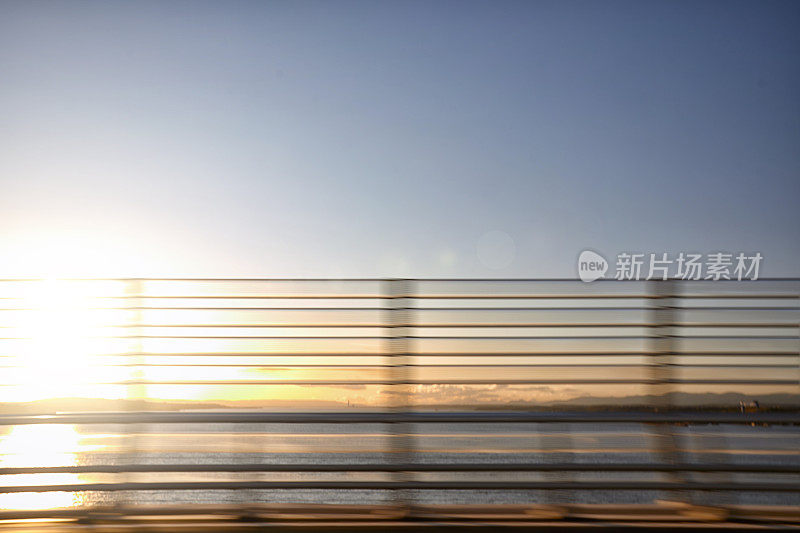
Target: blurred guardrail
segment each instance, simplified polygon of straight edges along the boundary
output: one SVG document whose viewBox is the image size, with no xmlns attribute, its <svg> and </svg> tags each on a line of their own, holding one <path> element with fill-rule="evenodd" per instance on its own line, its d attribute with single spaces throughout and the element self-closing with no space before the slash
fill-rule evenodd
<svg viewBox="0 0 800 533">
<path fill-rule="evenodd" d="M 39 516 L 47 506 L 66 509 L 163 504 L 299 502 L 309 504 L 387 502 L 407 510 L 430 504 L 639 503 L 666 500 L 683 504 L 793 506 L 799 504 L 800 280 L 645 282 L 546 280 L 125 279 L 121 280 L 0 280 L 0 496 L 29 495 L 2 505 L 20 516 Z M 41 445 L 47 433 L 18 436 L 19 427 L 71 427 L 76 439 Z M 72 503 L 42 499 L 37 511 L 25 506 L 41 493 L 71 493 Z"/>
</svg>

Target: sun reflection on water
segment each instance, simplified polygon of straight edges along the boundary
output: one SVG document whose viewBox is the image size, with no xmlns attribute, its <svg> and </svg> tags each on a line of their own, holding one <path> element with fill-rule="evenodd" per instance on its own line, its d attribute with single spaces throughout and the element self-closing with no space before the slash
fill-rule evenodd
<svg viewBox="0 0 800 533">
<path fill-rule="evenodd" d="M 0 467 L 25 467 L 78 466 L 80 453 L 100 449 L 102 445 L 89 445 L 82 442 L 82 437 L 74 425 L 32 425 L 30 426 L 16 426 L 4 435 L 0 435 Z M 75 492 L 28 492 L 0 494 L 0 509 L 36 510 L 79 506 L 84 503 L 84 494 Z M 68 473 L 39 473 L 0 476 L 0 485 L 8 486 L 33 485 L 53 485 L 83 483 L 87 483 L 87 476 L 82 474 Z"/>
</svg>

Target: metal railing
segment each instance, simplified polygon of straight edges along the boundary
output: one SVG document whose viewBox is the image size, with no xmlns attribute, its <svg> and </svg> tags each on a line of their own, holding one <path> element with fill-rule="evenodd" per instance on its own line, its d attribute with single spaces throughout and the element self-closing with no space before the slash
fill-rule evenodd
<svg viewBox="0 0 800 533">
<path fill-rule="evenodd" d="M 231 502 L 249 505 L 269 501 L 340 502 L 345 491 L 355 491 L 355 501 L 383 498 L 408 510 L 434 500 L 442 504 L 465 502 L 462 492 L 497 503 L 549 503 L 564 498 L 574 503 L 664 499 L 688 503 L 751 503 L 794 505 L 800 502 L 798 439 L 800 384 L 800 279 L 733 282 L 517 280 L 455 280 L 127 279 L 123 280 L 0 280 L 0 495 L 48 493 L 93 494 L 82 506 L 153 504 L 140 494 L 202 493 L 196 501 L 208 503 L 228 491 Z M 72 427 L 77 447 L 36 452 L 4 445 L 25 427 Z M 47 398 L 73 397 L 79 383 L 83 400 L 51 401 Z M 80 440 L 102 442 L 88 450 Z M 102 494 L 126 493 L 116 501 Z M 53 456 L 74 456 L 64 464 Z"/>
</svg>

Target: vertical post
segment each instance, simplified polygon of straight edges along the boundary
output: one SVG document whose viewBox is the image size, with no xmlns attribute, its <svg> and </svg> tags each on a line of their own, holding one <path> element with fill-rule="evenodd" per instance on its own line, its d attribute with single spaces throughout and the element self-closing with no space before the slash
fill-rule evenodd
<svg viewBox="0 0 800 533">
<path fill-rule="evenodd" d="M 144 288 L 143 279 L 131 279 L 126 281 L 127 309 L 132 312 L 128 338 L 131 342 L 130 349 L 127 353 L 128 375 L 128 383 L 126 389 L 127 408 L 129 412 L 137 412 L 137 405 L 142 405 L 146 396 L 145 377 L 142 369 L 144 350 L 142 339 L 143 332 L 142 327 L 143 323 L 142 312 Z M 146 430 L 142 423 L 126 424 L 127 438 L 126 454 L 131 461 L 137 462 L 141 444 L 139 435 Z M 124 482 L 135 482 L 134 475 L 129 472 L 124 475 Z M 136 504 L 135 500 L 130 502 L 120 497 L 117 505 Z"/>
<path fill-rule="evenodd" d="M 403 415 L 409 411 L 411 402 L 410 393 L 411 378 L 410 371 L 410 332 L 412 321 L 412 301 L 414 288 L 412 280 L 402 279 L 385 280 L 384 296 L 386 300 L 387 349 L 389 377 L 389 411 L 395 415 Z M 396 420 L 389 425 L 392 462 L 401 465 L 409 465 L 413 460 L 413 429 L 408 422 Z M 412 480 L 411 472 L 399 469 L 394 475 L 394 480 L 401 486 L 394 493 L 394 502 L 406 512 L 410 512 L 413 501 L 412 494 L 402 486 Z"/>
<path fill-rule="evenodd" d="M 651 280 L 651 313 L 650 328 L 651 350 L 650 350 L 652 370 L 651 378 L 652 384 L 651 392 L 654 397 L 655 407 L 661 410 L 671 408 L 673 403 L 672 377 L 672 355 L 674 350 L 673 339 L 674 312 L 673 295 L 674 289 L 672 280 Z"/>
<path fill-rule="evenodd" d="M 659 411 L 669 411 L 674 407 L 673 388 L 672 384 L 673 376 L 674 331 L 675 323 L 675 280 L 650 280 L 651 317 L 650 324 L 651 393 L 654 408 Z M 669 465 L 679 464 L 681 460 L 678 437 L 669 423 L 662 424 L 656 423 L 653 427 L 658 460 Z M 675 484 L 683 484 L 686 480 L 686 473 L 682 471 L 674 471 L 667 474 Z M 688 494 L 682 490 L 671 491 L 670 497 L 681 503 L 688 503 Z"/>
<path fill-rule="evenodd" d="M 548 452 L 542 455 L 541 462 L 546 463 L 572 463 L 575 459 L 575 447 L 573 439 L 572 426 L 568 421 L 543 424 L 536 424 L 540 447 Z M 570 504 L 576 501 L 575 492 L 568 489 L 554 489 L 550 488 L 542 491 L 542 501 L 546 504 Z M 543 478 L 549 482 L 561 484 L 568 484 L 574 481 L 576 476 L 573 472 L 549 470 L 542 473 Z M 585 286 L 584 282 L 579 282 L 581 286 Z M 552 509 L 558 509 L 555 505 Z"/>
</svg>

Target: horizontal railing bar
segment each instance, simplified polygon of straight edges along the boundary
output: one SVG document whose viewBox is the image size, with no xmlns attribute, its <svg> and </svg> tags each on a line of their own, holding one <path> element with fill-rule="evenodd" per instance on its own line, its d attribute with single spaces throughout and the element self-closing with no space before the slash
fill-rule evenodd
<svg viewBox="0 0 800 533">
<path fill-rule="evenodd" d="M 145 311 L 250 311 L 258 312 L 269 311 L 342 311 L 354 312 L 365 311 L 373 312 L 384 311 L 385 307 L 244 307 L 214 307 L 204 306 L 200 307 L 182 306 L 88 306 L 81 309 L 94 310 Z M 418 307 L 396 308 L 392 309 L 406 309 L 415 311 L 452 312 L 504 312 L 565 311 L 585 312 L 590 311 L 646 311 L 653 310 L 652 306 L 625 306 L 553 307 Z M 760 306 L 662 306 L 663 309 L 683 311 L 786 311 L 797 312 L 798 308 L 794 306 L 774 306 L 770 307 Z M 35 307 L 9 307 L 0 309 L 5 312 L 34 311 L 41 311 Z"/>
<path fill-rule="evenodd" d="M 93 335 L 83 336 L 80 338 L 131 339 L 209 339 L 216 340 L 235 339 L 258 340 L 285 339 L 299 339 L 303 340 L 316 339 L 330 340 L 341 339 L 349 340 L 356 339 L 392 339 L 396 337 L 388 335 Z M 604 339 L 646 339 L 651 337 L 644 335 L 630 335 L 626 336 L 614 335 L 604 336 L 600 335 L 586 336 L 468 336 L 433 336 L 407 335 L 403 338 L 426 339 L 446 339 L 450 340 L 463 339 L 467 340 L 476 339 L 504 340 L 509 339 L 514 340 L 518 339 L 533 340 L 539 339 L 550 340 L 560 340 L 583 339 L 591 340 Z M 0 336 L 0 340 L 27 340 L 33 337 L 22 337 Z M 765 336 L 760 338 L 773 340 L 790 339 L 795 337 Z M 714 338 L 731 339 L 744 337 L 698 337 L 693 338 Z"/>
<path fill-rule="evenodd" d="M 238 340 L 282 340 L 291 339 L 308 340 L 319 339 L 324 340 L 385 339 L 394 339 L 398 337 L 390 335 L 337 335 L 302 336 L 296 335 L 206 335 L 87 335 L 80 338 L 125 339 L 183 339 Z M 536 336 L 524 335 L 514 336 L 510 335 L 504 336 L 492 335 L 484 336 L 405 335 L 402 338 L 426 340 L 579 340 L 592 340 L 651 339 L 652 335 L 585 335 L 563 336 Z M 670 338 L 725 340 L 796 340 L 797 336 L 759 335 L 728 335 L 724 336 L 702 335 L 675 335 Z M 0 337 L 0 341 L 5 340 L 29 340 L 33 337 Z"/>
<path fill-rule="evenodd" d="M 244 363 L 110 363 L 99 365 L 104 368 L 130 368 L 145 367 L 168 368 L 172 367 L 229 368 L 261 368 L 265 369 L 274 368 L 320 368 L 325 369 L 348 368 L 391 368 L 406 367 L 423 369 L 428 368 L 449 368 L 453 369 L 466 368 L 569 368 L 573 369 L 592 368 L 648 368 L 660 366 L 668 366 L 678 368 L 748 368 L 769 370 L 774 369 L 798 369 L 798 364 L 706 364 L 692 363 L 688 364 L 672 363 L 565 363 L 558 364 L 546 363 L 494 363 L 426 364 L 408 363 L 400 365 L 386 364 L 300 364 L 289 363 L 282 364 Z M 26 365 L 4 365 L 0 364 L 0 368 L 30 368 Z M 238 383 L 231 380 L 232 384 Z"/>
<path fill-rule="evenodd" d="M 168 367 L 192 367 L 269 368 L 322 368 L 326 369 L 345 368 L 396 368 L 401 367 L 426 368 L 503 368 L 507 367 L 516 368 L 625 368 L 646 368 L 659 365 L 648 363 L 619 363 L 597 364 L 574 363 L 570 364 L 520 364 L 514 363 L 502 364 L 423 364 L 409 363 L 400 365 L 390 364 L 294 364 L 232 363 L 110 363 L 98 366 L 105 368 Z M 797 368 L 797 365 L 680 365 L 672 363 L 671 366 L 690 366 L 721 368 L 727 367 L 738 368 Z M 0 364 L 0 368 L 30 368 L 26 365 L 4 365 Z"/>
<path fill-rule="evenodd" d="M 81 507 L 20 511 L 0 510 L 0 520 L 43 519 L 39 527 L 45 530 L 61 519 L 86 519 L 99 518 L 123 531 L 128 518 L 160 518 L 157 530 L 163 531 L 172 526 L 177 531 L 224 530 L 228 531 L 267 528 L 278 531 L 302 530 L 315 531 L 476 531 L 489 528 L 502 531 L 558 531 L 562 526 L 565 531 L 594 531 L 609 526 L 629 531 L 659 531 L 670 525 L 673 531 L 746 531 L 760 527 L 765 531 L 789 530 L 797 525 L 799 513 L 778 505 L 744 506 L 714 504 L 713 509 L 730 517 L 730 521 L 716 521 L 708 525 L 688 518 L 686 511 L 667 504 L 600 505 L 575 503 L 554 507 L 542 506 L 546 516 L 561 517 L 563 523 L 549 521 L 543 526 L 536 504 L 484 506 L 464 505 L 429 505 L 415 504 L 414 509 L 421 520 L 397 522 L 406 516 L 405 509 L 395 505 L 339 505 L 335 510 L 330 508 L 338 504 L 248 504 L 245 508 L 252 523 L 243 526 L 226 524 L 226 520 L 241 517 L 243 509 L 235 504 L 184 506 L 167 505 L 147 506 L 122 505 L 117 503 L 111 513 L 105 508 L 94 514 L 93 510 Z M 192 521 L 191 515 L 201 515 L 205 522 Z M 641 519 L 649 515 L 653 517 L 644 524 Z M 130 525 L 138 531 L 148 528 Z"/>
<path fill-rule="evenodd" d="M 449 324 L 414 322 L 394 324 L 390 327 L 423 328 L 555 328 L 631 328 L 668 327 L 697 328 L 701 327 L 730 328 L 751 327 L 756 328 L 798 328 L 798 323 L 765 323 L 761 322 L 741 323 L 654 323 L 650 322 L 604 323 L 579 322 L 567 323 L 447 323 Z M 371 328 L 388 328 L 388 324 L 380 323 L 352 323 L 348 324 L 336 323 L 322 324 L 302 323 L 213 324 L 193 324 L 189 323 L 163 324 L 105 324 L 97 328 L 193 328 L 216 329 L 235 328 L 239 329 L 254 328 L 270 328 L 274 329 L 289 328 L 343 328 L 348 329 Z M 22 329 L 17 325 L 0 325 L 0 329 Z"/>
<path fill-rule="evenodd" d="M 375 282 L 390 281 L 390 279 L 378 278 L 227 278 L 221 277 L 199 278 L 176 277 L 172 278 L 168 277 L 138 278 L 133 277 L 127 278 L 82 278 L 59 278 L 54 281 L 61 282 L 228 282 L 243 282 L 247 283 L 266 282 Z M 33 282 L 41 282 L 52 281 L 42 278 L 7 278 L 0 279 L 0 283 Z M 783 281 L 777 277 L 774 281 Z M 570 281 L 565 278 L 563 281 Z M 554 279 L 552 281 L 558 281 Z"/>
<path fill-rule="evenodd" d="M 11 486 L 0 487 L 0 493 L 84 492 L 90 491 L 191 490 L 237 490 L 241 489 L 262 490 L 295 489 L 340 489 L 381 490 L 396 489 L 419 490 L 591 490 L 628 490 L 651 491 L 676 490 L 714 491 L 748 491 L 791 492 L 800 491 L 800 483 L 794 482 L 773 483 L 759 482 L 744 482 L 712 483 L 685 481 L 679 483 L 660 481 L 647 482 L 639 481 L 561 482 L 555 481 L 510 481 L 506 482 L 488 481 L 198 481 L 194 482 L 137 482 Z"/>
<path fill-rule="evenodd" d="M 465 282 L 504 283 L 539 283 L 568 282 L 583 286 L 583 281 L 578 278 L 429 278 L 387 278 L 375 277 L 371 278 L 355 277 L 326 277 L 310 278 L 288 277 L 234 277 L 128 277 L 112 278 L 98 277 L 94 278 L 80 277 L 50 279 L 33 277 L 31 278 L 0 278 L 0 282 L 8 283 L 23 282 L 76 281 L 107 282 L 145 282 L 149 281 L 158 282 L 243 282 L 247 283 L 260 282 L 387 282 L 396 281 L 461 283 Z M 618 280 L 614 278 L 600 278 L 593 283 L 604 283 L 609 284 L 633 282 L 644 283 L 682 282 L 687 283 L 710 283 L 710 279 L 696 280 L 692 279 L 672 278 L 665 280 Z M 773 282 L 800 282 L 800 277 L 761 277 L 757 280 L 750 280 L 724 279 L 714 280 L 713 283 L 726 284 L 742 283 L 747 284 L 755 284 Z"/>
<path fill-rule="evenodd" d="M 669 363 L 659 363 L 659 365 L 680 368 L 691 368 L 695 367 L 702 368 L 750 368 L 769 369 L 776 368 L 791 369 L 798 368 L 798 365 L 794 364 L 737 364 L 733 363 L 711 364 L 706 364 L 692 363 L 688 364 L 671 362 Z M 654 364 L 653 366 L 659 366 Z"/>
<path fill-rule="evenodd" d="M 677 471 L 759 473 L 800 473 L 800 465 L 710 463 L 694 464 L 690 463 L 672 464 L 632 463 L 570 463 L 561 462 L 536 464 L 528 463 L 473 463 L 429 464 L 421 463 L 335 464 L 272 464 L 254 463 L 162 464 L 96 465 L 32 467 L 0 467 L 0 475 L 80 473 L 170 473 L 193 472 L 197 473 L 226 472 L 289 472 L 306 473 L 347 472 L 514 472 L 522 471 L 533 472 L 567 471 L 572 472 L 672 472 Z"/>
<path fill-rule="evenodd" d="M 143 311 L 160 311 L 164 310 L 177 311 L 301 311 L 367 311 L 371 312 L 386 311 L 386 307 L 329 307 L 325 306 L 307 307 L 293 307 L 278 306 L 266 307 L 211 307 L 205 306 L 199 307 L 177 306 L 112 306 L 96 307 L 85 307 L 85 309 L 96 310 Z M 644 311 L 652 309 L 652 307 L 642 306 L 633 306 L 599 307 L 584 307 L 422 307 L 404 308 L 417 311 L 447 311 L 500 311 L 504 312 L 515 311 L 615 311 L 621 310 Z M 9 308 L 0 308 L 0 311 L 39 311 L 37 307 L 11 307 Z M 796 310 L 792 307 L 776 307 L 774 308 L 762 308 L 766 310 Z M 758 308 L 733 307 L 729 309 L 742 310 L 762 309 Z M 711 307 L 708 309 L 725 309 L 723 308 Z M 685 309 L 704 309 L 691 307 Z M 402 309 L 402 307 L 394 307 L 392 309 Z"/>
<path fill-rule="evenodd" d="M 651 339 L 652 335 L 631 335 L 585 336 L 581 335 L 569 336 L 463 336 L 437 336 L 409 335 L 405 338 L 422 339 L 450 339 L 454 340 L 461 339 L 469 340 L 474 339 L 508 340 L 515 340 L 519 339 L 530 340 L 542 339 L 555 340 L 588 339 L 596 340 L 599 339 Z M 687 335 L 671 334 L 671 338 L 699 339 L 736 340 L 795 340 L 798 336 L 758 335 L 727 335 L 723 336 L 705 335 Z M 153 338 L 160 338 L 156 336 Z"/>
<path fill-rule="evenodd" d="M 749 413 L 718 411 L 697 412 L 691 411 L 655 412 L 630 410 L 621 412 L 607 411 L 536 412 L 526 411 L 427 412 L 350 412 L 344 411 L 322 412 L 144 412 L 119 412 L 0 415 L 0 425 L 63 424 L 210 423 L 296 423 L 300 424 L 385 423 L 597 423 L 603 422 L 620 423 L 653 423 L 748 424 L 757 423 L 800 425 L 800 410 L 784 411 L 765 411 Z"/>
<path fill-rule="evenodd" d="M 498 352 L 471 353 L 463 352 L 446 352 L 442 353 L 432 352 L 415 352 L 408 354 L 408 357 L 540 357 L 560 357 L 564 356 L 587 357 L 618 357 L 641 356 L 650 356 L 655 353 L 651 351 L 638 351 L 622 352 L 617 351 L 613 352 L 546 352 L 542 353 L 532 352 L 514 352 L 510 353 Z M 705 357 L 736 356 L 747 357 L 753 356 L 762 357 L 793 357 L 797 355 L 797 350 L 788 351 L 756 352 L 715 351 L 703 352 L 688 352 L 672 351 L 670 355 L 682 357 Z"/>
<path fill-rule="evenodd" d="M 427 380 L 232 380 L 144 380 L 140 379 L 116 381 L 92 381 L 91 385 L 116 385 L 120 386 L 137 385 L 205 386 L 209 385 L 220 386 L 274 386 L 293 385 L 312 386 L 389 385 L 542 385 L 550 384 L 569 385 L 606 385 L 617 384 L 640 385 L 670 384 L 763 385 L 798 385 L 798 378 L 793 379 L 739 379 L 695 379 L 691 380 L 671 379 L 658 380 L 624 379 L 539 379 L 535 380 L 515 379 L 483 379 L 479 380 L 457 379 Z M 17 383 L 1 382 L 0 387 L 29 387 L 30 383 Z"/>
<path fill-rule="evenodd" d="M 221 357 L 313 357 L 321 358 L 330 357 L 387 357 L 392 354 L 382 352 L 378 353 L 321 353 L 253 352 L 243 352 L 239 353 L 223 352 L 216 353 L 212 352 L 163 353 L 155 352 L 120 352 L 122 353 L 91 354 L 92 357 Z M 446 358 L 453 357 L 481 357 L 488 358 L 511 357 L 631 357 L 653 356 L 654 352 L 631 351 L 631 352 L 515 352 L 510 353 L 498 352 L 473 353 L 461 352 L 416 352 L 406 355 L 413 358 L 428 357 Z M 797 350 L 777 352 L 684 352 L 672 351 L 671 355 L 678 357 L 785 357 L 797 357 Z M 0 358 L 19 358 L 19 355 L 0 355 Z"/>
<path fill-rule="evenodd" d="M 98 365 L 102 368 L 129 368 L 148 367 L 162 368 L 181 367 L 216 368 L 314 368 L 330 369 L 343 368 L 394 368 L 396 365 L 370 364 L 274 364 L 244 363 L 115 363 Z M 30 368 L 26 365 L 4 365 L 0 364 L 0 368 Z M 473 366 L 537 366 L 535 365 L 515 365 L 470 365 Z M 794 368 L 794 365 L 787 365 L 786 368 Z M 638 365 L 627 365 L 621 364 L 620 366 L 640 366 Z M 403 365 L 406 366 L 427 366 L 425 365 Z M 769 366 L 768 368 L 780 368 L 777 366 Z M 593 366 L 591 365 L 573 365 L 576 366 Z M 442 366 L 454 366 L 452 365 L 439 365 Z M 610 366 L 608 365 L 596 365 L 599 366 Z M 237 382 L 231 381 L 232 385 Z M 461 366 L 471 366 L 469 365 L 458 365 Z M 761 368 L 764 366 L 757 366 Z"/>
<path fill-rule="evenodd" d="M 287 294 L 233 295 L 161 294 L 157 295 L 146 294 L 94 295 L 92 299 L 129 299 L 152 300 L 166 299 L 183 300 L 260 300 L 274 300 L 278 299 L 289 300 L 347 300 L 386 300 L 401 299 L 424 300 L 535 300 L 602 300 L 611 299 L 628 300 L 635 299 L 648 300 L 668 298 L 687 300 L 701 299 L 718 300 L 740 299 L 745 300 L 759 299 L 768 300 L 797 299 L 797 294 L 774 293 L 770 294 L 685 294 L 666 296 L 656 296 L 652 294 L 580 294 L 576 293 L 554 294 L 529 293 L 525 294 L 431 294 L 387 295 L 377 293 L 373 294 Z M 24 296 L 0 296 L 0 300 L 24 300 Z"/>
</svg>

